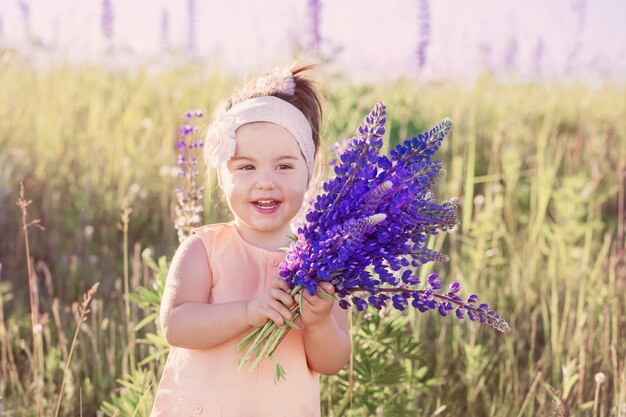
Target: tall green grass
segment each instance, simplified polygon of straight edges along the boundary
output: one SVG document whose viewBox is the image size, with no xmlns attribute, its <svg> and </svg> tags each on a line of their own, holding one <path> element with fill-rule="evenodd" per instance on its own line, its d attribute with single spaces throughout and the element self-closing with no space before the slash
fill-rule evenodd
<svg viewBox="0 0 626 417">
<path fill-rule="evenodd" d="M 450 282 L 461 281 L 465 296 L 474 291 L 509 320 L 513 332 L 507 336 L 456 319 L 412 312 L 388 322 L 354 314 L 355 362 L 339 376 L 324 379 L 323 408 L 326 415 L 421 415 L 532 416 L 569 415 L 626 416 L 626 276 L 624 266 L 624 175 L 626 156 L 626 87 L 618 85 L 500 82 L 485 77 L 468 86 L 452 82 L 421 84 L 404 81 L 388 84 L 350 86 L 338 78 L 327 78 L 326 145 L 348 137 L 377 100 L 386 101 L 388 112 L 387 148 L 449 116 L 455 127 L 439 154 L 448 172 L 437 193 L 441 199 L 458 196 L 462 204 L 461 223 L 455 231 L 435 237 L 431 244 L 450 254 L 450 264 L 424 267 L 423 274 L 436 271 Z M 24 180 L 31 218 L 39 218 L 47 230 L 29 230 L 31 255 L 38 286 L 44 358 L 41 415 L 52 415 L 63 377 L 65 382 L 60 415 L 96 414 L 147 415 L 165 351 L 152 315 L 158 303 L 158 278 L 168 265 L 154 265 L 146 255 L 171 257 L 177 244 L 173 221 L 175 179 L 171 174 L 176 130 L 184 109 L 199 107 L 209 111 L 238 81 L 196 65 L 157 71 L 147 67 L 117 72 L 90 66 L 38 69 L 5 52 L 0 69 L 0 205 L 0 405 L 15 415 L 37 415 L 33 395 L 40 387 L 34 379 L 27 268 L 17 201 L 20 181 Z M 211 181 L 205 199 L 205 221 L 209 223 L 229 218 Z M 96 282 L 101 282 L 85 324 L 79 322 L 80 296 Z M 76 326 L 80 326 L 76 350 L 66 373 L 70 344 Z M 607 375 L 604 384 L 594 382 L 599 371 Z M 398 365 L 398 381 L 387 371 Z"/>
</svg>

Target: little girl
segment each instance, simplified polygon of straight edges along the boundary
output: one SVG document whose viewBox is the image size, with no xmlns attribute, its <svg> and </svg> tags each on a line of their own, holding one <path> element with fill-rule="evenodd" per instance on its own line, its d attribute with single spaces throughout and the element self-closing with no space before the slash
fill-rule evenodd
<svg viewBox="0 0 626 417">
<path fill-rule="evenodd" d="M 280 248 L 288 246 L 292 220 L 302 208 L 304 195 L 313 177 L 315 157 L 319 147 L 322 113 L 319 95 L 306 75 L 313 67 L 307 66 L 289 70 L 275 70 L 252 80 L 222 103 L 207 134 L 204 155 L 209 166 L 217 169 L 219 183 L 234 217 L 232 223 L 207 225 L 196 229 L 178 248 L 171 265 L 161 306 L 161 326 L 171 348 L 156 396 L 152 417 L 195 416 L 200 417 L 320 417 L 319 374 L 335 374 L 347 363 L 351 350 L 346 312 L 328 298 L 305 294 L 299 330 L 291 330 L 276 351 L 274 357 L 284 368 L 287 378 L 274 384 L 274 363 L 262 360 L 257 370 L 237 370 L 241 354 L 235 347 L 246 333 L 270 320 L 283 327 L 285 318 L 291 320 L 289 309 L 296 301 L 289 294 L 289 288 L 278 275 L 278 267 L 286 255 Z M 320 289 L 332 295 L 335 287 L 323 281 Z"/>
</svg>

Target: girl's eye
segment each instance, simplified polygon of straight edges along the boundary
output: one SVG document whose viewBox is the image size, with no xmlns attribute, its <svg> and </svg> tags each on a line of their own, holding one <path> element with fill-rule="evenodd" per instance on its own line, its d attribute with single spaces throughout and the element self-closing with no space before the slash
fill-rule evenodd
<svg viewBox="0 0 626 417">
<path fill-rule="evenodd" d="M 247 164 L 249 165 L 243 165 L 238 168 L 240 170 L 254 170 L 254 167 L 255 166 Z"/>
<path fill-rule="evenodd" d="M 293 167 L 291 165 L 287 164 L 280 164 L 278 168 L 282 170 L 287 169 L 292 169 Z"/>
</svg>

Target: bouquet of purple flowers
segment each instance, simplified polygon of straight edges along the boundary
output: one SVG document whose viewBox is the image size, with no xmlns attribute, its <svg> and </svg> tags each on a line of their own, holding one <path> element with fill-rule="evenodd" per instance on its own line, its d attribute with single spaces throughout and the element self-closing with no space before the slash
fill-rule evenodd
<svg viewBox="0 0 626 417">
<path fill-rule="evenodd" d="M 390 304 L 399 311 L 411 306 L 422 312 L 436 309 L 443 317 L 452 312 L 459 319 L 466 317 L 506 333 L 511 332 L 507 322 L 485 304 L 478 304 L 478 295 L 472 294 L 465 300 L 459 296 L 460 283 L 454 282 L 444 291 L 437 274 L 430 274 L 422 287 L 415 270 L 427 262 L 447 262 L 449 257 L 426 246 L 429 236 L 453 228 L 458 222 L 458 199 L 452 199 L 442 204 L 437 204 L 431 190 L 442 175 L 442 163 L 432 158 L 452 125 L 448 118 L 434 128 L 399 145 L 387 155 L 380 155 L 386 117 L 386 106 L 379 101 L 358 128 L 356 136 L 349 141 L 334 167 L 335 177 L 323 184 L 323 191 L 314 202 L 288 251 L 285 262 L 280 266 L 280 274 L 290 286 L 292 297 L 303 291 L 322 296 L 333 297 L 317 289 L 319 282 L 326 281 L 334 284 L 339 304 L 343 309 L 353 306 L 362 312 L 369 304 L 379 310 Z M 240 363 L 240 369 L 256 355 L 250 367 L 255 368 L 262 358 L 270 358 L 281 340 L 300 317 L 303 296 L 292 311 L 293 321 L 287 321 L 287 326 L 279 328 L 271 321 L 249 333 L 239 344 L 239 350 L 247 349 Z M 277 364 L 277 378 L 284 377 L 283 369 Z"/>
</svg>

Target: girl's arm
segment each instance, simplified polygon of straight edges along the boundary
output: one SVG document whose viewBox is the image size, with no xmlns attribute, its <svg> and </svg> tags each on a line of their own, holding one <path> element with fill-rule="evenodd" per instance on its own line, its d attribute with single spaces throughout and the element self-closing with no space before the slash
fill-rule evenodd
<svg viewBox="0 0 626 417">
<path fill-rule="evenodd" d="M 166 339 L 170 345 L 190 349 L 207 349 L 225 342 L 255 326 L 261 326 L 270 318 L 282 326 L 284 319 L 291 317 L 287 306 L 291 306 L 293 301 L 287 292 L 281 287 L 286 286 L 281 279 L 253 300 L 213 304 L 208 303 L 212 283 L 207 254 L 201 239 L 196 235 L 191 235 L 178 248 L 169 270 L 161 306 L 160 322 Z"/>
<path fill-rule="evenodd" d="M 319 296 L 311 296 L 304 290 L 304 301 L 302 319 L 305 326 L 304 337 L 305 349 L 309 368 L 321 374 L 330 375 L 335 374 L 344 367 L 349 360 L 352 348 L 348 328 L 348 312 L 340 308 L 336 302 Z M 334 294 L 334 287 L 329 283 L 323 281 L 320 285 L 322 290 L 330 294 Z"/>
</svg>

